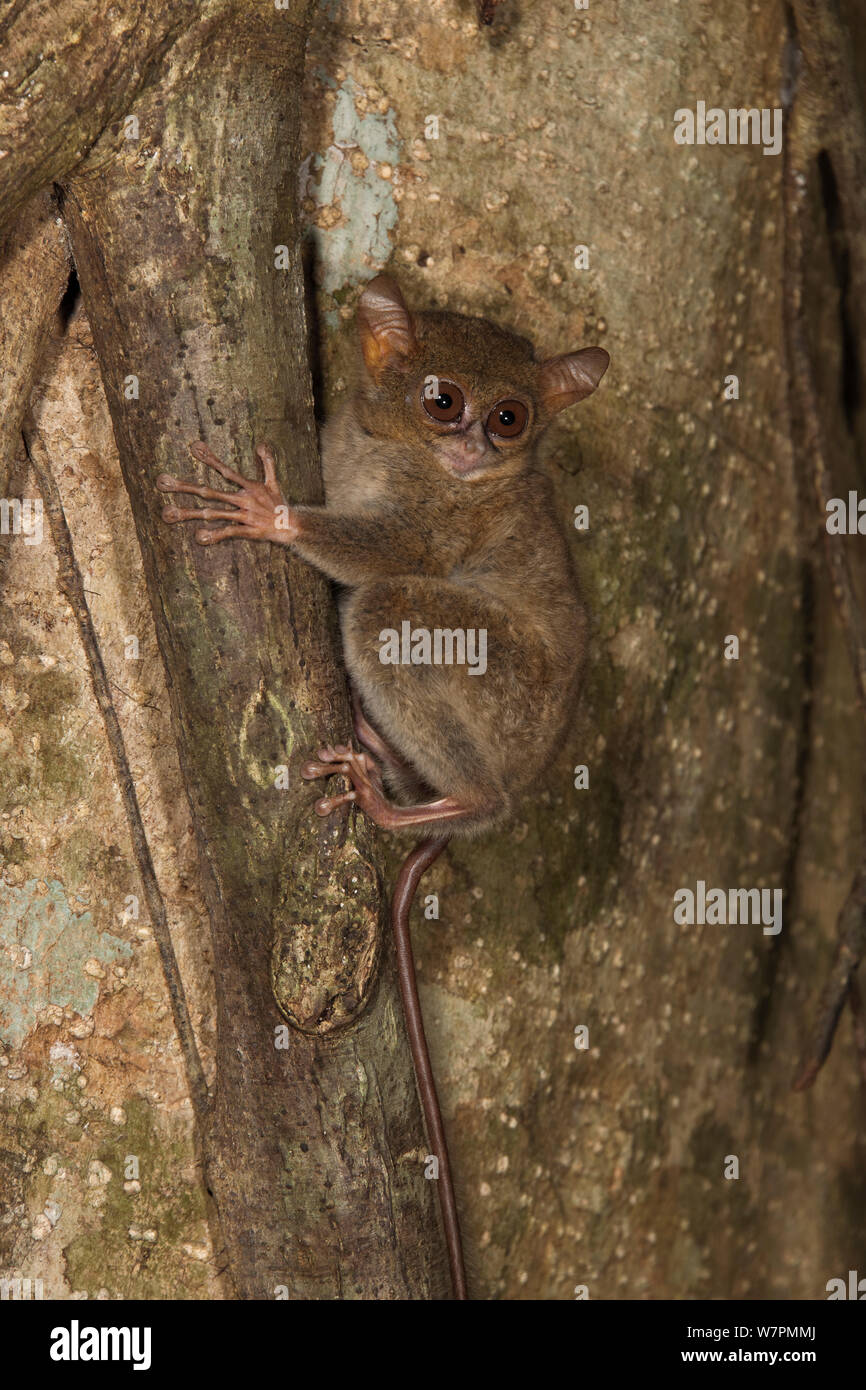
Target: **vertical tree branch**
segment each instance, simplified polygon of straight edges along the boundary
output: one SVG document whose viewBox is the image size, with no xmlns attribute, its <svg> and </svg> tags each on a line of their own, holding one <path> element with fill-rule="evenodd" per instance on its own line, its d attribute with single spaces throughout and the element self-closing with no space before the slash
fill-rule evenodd
<svg viewBox="0 0 866 1390">
<path fill-rule="evenodd" d="M 207 1114 L 208 1090 L 170 932 L 164 900 L 157 880 L 119 723 L 75 555 L 62 501 L 42 442 L 32 424 L 25 425 L 25 443 L 42 495 L 56 552 L 60 587 L 74 614 L 89 668 L 94 694 L 102 716 L 110 752 L 128 823 L 134 852 L 159 954 L 175 1026 L 179 1040 L 197 1124 L 203 1130 Z"/>
<path fill-rule="evenodd" d="M 431 1185 L 423 1179 L 422 1125 L 390 956 L 376 986 L 382 928 L 377 868 L 367 827 L 351 818 L 324 822 L 310 813 L 315 794 L 299 778 L 300 764 L 319 740 L 348 737 L 350 720 L 328 587 L 318 575 L 277 551 L 241 545 L 205 549 L 161 522 L 157 475 L 189 468 L 186 444 L 200 437 L 244 470 L 259 438 L 277 447 L 286 495 L 301 502 L 320 496 L 294 202 L 300 88 L 308 1 L 254 10 L 227 2 L 211 6 L 174 46 L 159 84 L 137 102 L 138 138 L 110 127 L 62 193 L 64 209 L 135 518 L 197 836 L 213 935 L 217 991 L 217 1080 L 203 1143 L 208 1186 L 217 1204 L 236 1287 L 243 1298 L 269 1298 L 282 1287 L 293 1297 L 446 1297 L 447 1275 Z M 282 1027 L 271 979 L 283 1012 L 306 1033 Z"/>
<path fill-rule="evenodd" d="M 7 227 L 0 238 L 0 410 L 0 495 L 5 495 L 14 457 L 21 447 L 21 427 L 37 366 L 43 351 L 48 330 L 57 312 L 69 274 L 69 262 L 55 198 L 45 193 L 33 199 Z"/>
</svg>

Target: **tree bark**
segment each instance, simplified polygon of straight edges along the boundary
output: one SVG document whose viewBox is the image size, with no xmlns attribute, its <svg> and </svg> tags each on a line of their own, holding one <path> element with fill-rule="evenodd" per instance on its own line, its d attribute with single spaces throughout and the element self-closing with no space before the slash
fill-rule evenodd
<svg viewBox="0 0 866 1390">
<path fill-rule="evenodd" d="M 185 442 L 200 435 L 243 470 L 261 434 L 276 443 L 290 496 L 316 496 L 297 270 L 274 271 L 274 245 L 296 243 L 285 214 L 294 155 L 303 155 L 303 216 L 315 246 L 324 412 L 345 399 L 359 290 L 377 268 L 394 270 L 410 304 L 486 314 L 552 353 L 601 342 L 613 358 L 601 390 L 552 429 L 546 459 L 593 620 L 582 706 L 542 788 L 495 837 L 453 846 L 429 875 L 440 918 L 414 922 L 421 997 L 447 1126 L 475 1296 L 502 1298 L 749 1298 L 824 1299 L 828 1280 L 863 1265 L 863 1111 L 849 1011 L 812 1091 L 790 1090 L 837 947 L 837 920 L 859 866 L 863 730 L 823 549 L 824 517 L 806 477 L 801 387 L 786 360 L 783 162 L 755 146 L 682 148 L 672 138 L 677 107 L 774 108 L 785 101 L 792 32 L 783 6 L 552 8 L 542 0 L 500 5 L 493 25 L 479 32 L 474 7 L 448 0 L 425 15 L 397 0 L 349 0 L 317 9 L 306 67 L 300 151 L 279 88 L 293 59 L 281 41 L 228 42 L 217 9 L 194 12 L 157 88 L 112 112 L 140 117 L 137 145 L 118 126 L 64 169 L 65 204 L 124 460 L 203 844 L 220 979 L 220 1073 L 241 1091 L 235 1131 L 223 1092 L 214 1138 L 251 1173 L 214 1172 L 224 1208 L 251 1201 L 250 1228 L 277 1223 L 247 1251 L 241 1221 L 228 1234 L 247 1289 L 260 1269 L 295 1293 L 370 1297 L 385 1262 L 411 1261 L 387 1286 L 435 1295 L 445 1288 L 409 1148 L 420 1133 L 386 956 L 380 991 L 354 1020 L 372 961 L 376 859 L 360 828 L 317 826 L 270 777 L 326 734 L 348 733 L 343 690 L 333 674 L 329 601 L 314 574 L 250 546 L 204 552 L 157 521 L 156 472 L 186 470 Z M 17 1155 L 15 1220 L 0 1231 L 20 1244 L 19 1267 L 61 1293 L 221 1291 L 188 1279 L 186 1218 L 159 1021 L 107 979 L 93 1008 L 77 997 L 9 1050 L 5 1154 Z M 790 152 L 803 203 L 803 315 L 834 489 L 862 488 L 863 372 L 862 29 L 853 0 L 794 1 L 803 65 Z M 55 681 L 49 708 L 37 662 L 62 650 L 63 605 L 33 592 L 41 569 L 20 553 L 0 669 L 0 738 L 8 812 L 0 811 L 0 851 L 12 885 L 57 877 L 71 894 L 86 876 L 116 898 L 114 859 L 74 808 L 113 809 L 59 754 L 92 749 L 86 700 Z M 99 410 L 75 414 L 93 396 L 85 327 L 77 320 L 62 376 L 40 385 L 68 506 L 85 485 L 92 495 L 71 529 L 105 632 L 137 560 L 101 550 L 112 460 Z M 758 924 L 677 924 L 673 895 L 697 884 L 783 890 L 783 931 L 766 937 Z M 114 1193 L 137 1105 L 153 1122 L 151 1195 Z M 356 844 L 364 899 L 357 938 L 324 923 Z M 79 1194 L 44 1240 L 28 1234 L 57 1193 L 45 1165 L 83 1173 Z M 177 828 L 157 751 L 137 775 L 155 827 Z M 290 1054 L 274 1051 L 269 971 L 297 1023 Z M 61 1093 L 52 1050 L 79 1048 L 88 1111 L 70 1068 Z M 88 1162 L 112 1169 L 105 1207 L 91 1211 Z M 842 537 L 858 594 L 864 592 L 863 536 Z M 256 1207 L 255 1168 L 291 1208 Z M 384 1213 L 391 1159 L 400 1247 Z M 25 799 L 14 771 L 39 735 Z M 114 1141 L 108 1108 L 119 1094 L 129 1116 Z M 294 889 L 274 883 L 274 867 L 298 865 Z M 146 1224 L 157 1233 L 149 1270 L 139 1253 Z M 267 960 L 274 906 L 280 921 L 276 965 Z M 13 968 L 0 948 L 0 1013 Z M 38 829 L 55 812 L 60 831 L 45 848 Z M 247 54 L 264 50 L 272 93 Z M 572 528 L 575 506 L 589 507 L 589 532 Z M 362 1227 L 356 1180 L 373 1194 Z M 138 961 L 140 996 L 160 994 Z M 729 634 L 740 638 L 739 660 L 724 659 Z M 740 397 L 722 398 L 731 373 Z"/>
<path fill-rule="evenodd" d="M 4 56 L 0 83 L 0 227 L 14 211 L 54 181 L 64 178 L 87 154 L 108 124 L 129 110 L 144 83 L 153 76 L 170 45 L 200 15 L 200 7 L 191 0 L 141 5 L 115 3 L 111 0 L 72 0 L 62 11 L 27 0 L 7 5 L 0 19 L 0 52 Z"/>
<path fill-rule="evenodd" d="M 351 726 L 327 585 L 308 568 L 264 547 L 207 551 L 162 523 L 155 479 L 163 471 L 190 472 L 187 442 L 202 437 L 241 470 L 251 470 L 253 444 L 265 437 L 277 447 L 285 495 L 304 502 L 320 498 L 294 193 L 302 69 L 309 5 L 295 0 L 288 9 L 251 14 L 247 5 L 218 4 L 196 19 L 184 12 L 180 35 L 135 103 L 138 139 L 121 123 L 108 124 L 70 178 L 34 116 L 32 180 L 50 173 L 61 182 L 61 199 L 135 518 L 197 834 L 212 929 L 217 987 L 217 1073 L 212 1107 L 202 1117 L 205 1173 L 239 1297 L 446 1297 L 448 1288 L 432 1185 L 423 1178 L 420 1114 L 390 958 L 378 972 L 382 926 L 377 865 L 368 829 L 352 817 L 318 820 L 298 768 L 319 741 L 348 738 Z M 167 7 L 153 34 L 181 28 Z M 105 114 L 112 103 L 103 86 L 91 100 Z"/>
<path fill-rule="evenodd" d="M 55 199 L 51 194 L 40 194 L 0 232 L 0 301 L 7 309 L 0 318 L 0 359 L 3 369 L 0 379 L 0 494 L 6 495 L 14 459 L 22 454 L 21 427 L 37 364 L 45 349 L 48 330 L 56 312 L 69 275 L 69 264 L 64 235 Z"/>
</svg>

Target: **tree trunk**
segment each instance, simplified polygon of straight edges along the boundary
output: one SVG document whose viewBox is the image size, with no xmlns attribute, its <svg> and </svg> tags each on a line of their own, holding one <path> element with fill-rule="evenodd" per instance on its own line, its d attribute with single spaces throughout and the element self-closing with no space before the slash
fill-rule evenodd
<svg viewBox="0 0 866 1390">
<path fill-rule="evenodd" d="M 181 763 L 192 807 L 213 938 L 217 1015 L 216 1079 L 212 1106 L 202 1116 L 206 1186 L 213 1197 L 235 1289 L 240 1297 L 434 1297 L 448 1294 L 432 1188 L 423 1175 L 419 1110 L 390 958 L 378 975 L 382 926 L 377 869 L 367 826 L 340 816 L 325 823 L 311 813 L 314 794 L 298 777 L 301 763 L 322 740 L 348 739 L 350 720 L 327 587 L 321 577 L 278 552 L 205 551 L 161 523 L 157 475 L 191 468 L 186 444 L 200 437 L 248 471 L 255 441 L 267 437 L 279 451 L 284 492 L 300 501 L 320 498 L 294 196 L 301 80 L 308 6 L 296 4 L 253 18 L 229 3 L 184 30 L 135 104 L 136 128 L 111 123 L 62 187 L 61 200 L 135 519 L 168 684 Z M 274 995 L 293 1026 L 283 1026 Z"/>
<path fill-rule="evenodd" d="M 144 564 L 202 858 L 189 854 L 160 694 L 84 318 L 76 312 L 34 399 L 36 424 L 54 462 L 136 774 L 206 1068 L 218 1070 L 206 1165 L 236 1283 L 226 1290 L 201 1232 L 201 1176 L 191 1165 L 182 1080 L 149 947 L 107 913 L 136 882 L 103 751 L 87 764 L 94 716 L 40 552 L 11 545 L 0 685 L 5 804 L 0 840 L 7 897 L 0 938 L 48 950 L 55 904 L 72 965 L 22 987 L 15 958 L 0 951 L 0 1011 L 9 1042 L 5 1149 L 15 1185 L 5 1267 L 45 1278 L 47 1291 L 195 1296 L 442 1297 L 448 1289 L 389 955 L 379 941 L 378 844 L 360 822 L 317 823 L 295 774 L 310 747 L 349 728 L 328 591 L 315 574 L 283 556 L 240 545 L 203 551 L 159 521 L 156 474 L 189 471 L 184 446 L 199 436 L 243 472 L 260 437 L 275 443 L 289 498 L 318 496 L 297 243 L 304 228 L 316 251 L 315 330 L 325 413 L 342 401 L 356 350 L 353 311 L 363 283 L 388 263 L 412 304 L 486 314 L 555 353 L 599 341 L 613 358 L 602 388 L 552 432 L 546 458 L 593 620 L 588 676 L 574 724 L 545 784 L 501 834 L 450 848 L 421 891 L 437 897 L 439 919 L 415 917 L 421 993 L 448 1133 L 476 1298 L 825 1298 L 828 1280 L 863 1266 L 863 1117 L 857 1046 L 847 1009 L 813 1090 L 791 1091 L 836 947 L 837 918 L 859 866 L 863 732 L 805 440 L 804 381 L 786 346 L 792 308 L 804 321 L 834 490 L 863 489 L 864 400 L 863 26 L 853 3 L 666 8 L 501 3 L 489 29 L 454 0 L 421 13 L 394 0 L 351 0 L 316 12 L 299 103 L 303 6 L 251 20 L 245 7 L 149 9 L 147 30 L 107 17 L 105 53 L 90 34 L 83 113 L 49 67 L 58 114 L 20 112 L 60 153 L 48 164 L 15 141 L 16 187 L 0 181 L 0 209 L 59 182 Z M 755 147 L 676 144 L 674 111 L 697 105 L 786 109 L 785 157 Z M 675 894 L 698 886 L 783 891 L 783 929 L 675 921 Z M 216 980 L 216 1044 L 196 907 L 201 882 L 211 916 Z M 801 198 L 805 283 L 791 283 L 789 205 Z M 142 636 L 140 675 L 116 655 L 128 632 Z M 862 537 L 838 538 L 863 593 Z M 141 89 L 133 101 L 112 74 L 122 51 Z M 126 1154 L 142 1155 L 142 1191 L 123 1186 Z M 289 1049 L 274 1049 L 275 1025 L 293 1018 Z M 7 354 L 36 351 L 14 325 Z M 14 323 L 32 311 L 19 275 Z M 301 160 L 303 229 L 291 213 Z M 589 532 L 572 527 L 576 506 L 589 507 Z"/>
</svg>

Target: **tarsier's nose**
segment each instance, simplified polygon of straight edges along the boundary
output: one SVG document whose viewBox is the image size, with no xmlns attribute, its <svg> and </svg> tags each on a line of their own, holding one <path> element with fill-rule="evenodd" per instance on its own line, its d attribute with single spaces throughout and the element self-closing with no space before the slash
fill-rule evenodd
<svg viewBox="0 0 866 1390">
<path fill-rule="evenodd" d="M 459 437 L 459 443 L 461 451 L 467 460 L 481 456 L 486 450 L 486 441 L 481 423 L 477 420 L 466 432 Z"/>
<path fill-rule="evenodd" d="M 484 465 L 489 448 L 481 421 L 476 421 L 470 426 L 442 441 L 440 447 L 449 468 L 458 475 L 469 475 L 481 469 Z"/>
</svg>

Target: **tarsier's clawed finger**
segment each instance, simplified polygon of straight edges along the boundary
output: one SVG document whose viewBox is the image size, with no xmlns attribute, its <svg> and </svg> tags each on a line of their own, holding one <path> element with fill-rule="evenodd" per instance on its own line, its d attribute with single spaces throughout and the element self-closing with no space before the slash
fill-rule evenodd
<svg viewBox="0 0 866 1390">
<path fill-rule="evenodd" d="M 189 450 L 194 458 L 215 470 L 225 479 L 243 488 L 248 486 L 250 481 L 223 463 L 203 441 L 196 441 L 189 444 Z"/>
<path fill-rule="evenodd" d="M 190 520 L 238 520 L 240 515 L 237 511 L 231 511 L 213 508 L 181 508 L 169 506 L 163 509 L 162 516 L 163 520 L 169 523 L 180 522 Z"/>
<path fill-rule="evenodd" d="M 256 448 L 256 453 L 263 465 L 265 486 L 272 491 L 278 491 L 275 458 L 270 446 L 261 442 Z"/>
<path fill-rule="evenodd" d="M 221 501 L 225 502 L 236 495 L 200 485 L 190 481 L 179 479 L 167 474 L 161 474 L 156 481 L 156 488 L 164 492 L 175 492 L 194 495 L 207 500 Z"/>
<path fill-rule="evenodd" d="M 226 539 L 249 537 L 250 531 L 238 525 L 234 525 L 208 530 L 203 528 L 195 532 L 195 540 L 202 545 L 210 545 Z"/>
</svg>

